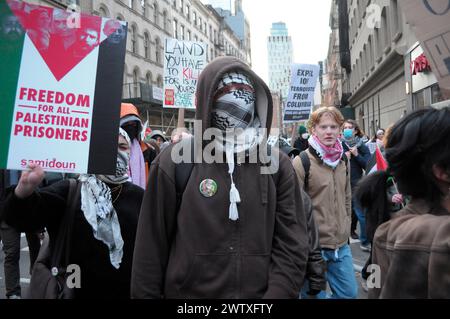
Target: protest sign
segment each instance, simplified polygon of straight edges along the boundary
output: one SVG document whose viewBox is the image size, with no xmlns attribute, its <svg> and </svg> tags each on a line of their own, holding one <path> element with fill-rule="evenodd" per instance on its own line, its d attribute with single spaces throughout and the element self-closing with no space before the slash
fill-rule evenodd
<svg viewBox="0 0 450 319">
<path fill-rule="evenodd" d="M 450 98 L 450 0 L 401 0 L 400 5 L 408 23 L 419 40 L 421 46 L 425 52 L 427 59 L 431 64 L 431 68 L 438 81 L 442 94 L 446 98 Z"/>
<path fill-rule="evenodd" d="M 283 123 L 292 123 L 306 120 L 310 117 L 311 110 L 314 104 L 314 96 L 319 70 L 319 65 L 296 64 L 291 65 L 291 82 L 288 96 L 284 111 Z"/>
<path fill-rule="evenodd" d="M 206 49 L 205 44 L 201 42 L 181 41 L 167 37 L 164 48 L 165 52 L 164 67 L 164 107 L 169 108 L 183 108 L 194 109 L 196 105 L 195 96 L 196 89 L 199 76 L 206 64 Z"/>
<path fill-rule="evenodd" d="M 0 82 L 2 86 L 0 90 L 0 134 L 2 138 L 0 145 L 0 168 L 15 169 L 25 169 L 30 163 L 37 163 L 47 171 L 79 173 L 94 173 L 111 174 L 115 172 L 122 83 L 125 53 L 127 27 L 125 22 L 40 6 L 18 1 L 8 0 L 0 2 Z"/>
</svg>

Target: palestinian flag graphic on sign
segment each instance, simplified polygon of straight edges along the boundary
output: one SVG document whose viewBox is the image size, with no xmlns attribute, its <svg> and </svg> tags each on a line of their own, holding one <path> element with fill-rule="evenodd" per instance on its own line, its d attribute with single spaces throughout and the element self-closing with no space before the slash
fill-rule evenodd
<svg viewBox="0 0 450 319">
<path fill-rule="evenodd" d="M 8 0 L 0 2 L 0 104 L 0 134 L 2 138 L 0 145 L 0 168 L 17 169 L 24 169 L 31 163 L 37 163 L 47 171 L 85 173 L 111 174 L 115 172 L 121 96 L 126 43 L 127 26 L 125 22 L 35 5 L 20 1 Z"/>
</svg>

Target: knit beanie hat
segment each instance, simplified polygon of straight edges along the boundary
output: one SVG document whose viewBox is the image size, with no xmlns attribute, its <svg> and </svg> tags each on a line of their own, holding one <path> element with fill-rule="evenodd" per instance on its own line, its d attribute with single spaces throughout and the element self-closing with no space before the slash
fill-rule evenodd
<svg viewBox="0 0 450 319">
<path fill-rule="evenodd" d="M 300 135 L 307 133 L 307 130 L 305 126 L 304 125 L 300 125 L 298 129 L 299 136 Z"/>
</svg>

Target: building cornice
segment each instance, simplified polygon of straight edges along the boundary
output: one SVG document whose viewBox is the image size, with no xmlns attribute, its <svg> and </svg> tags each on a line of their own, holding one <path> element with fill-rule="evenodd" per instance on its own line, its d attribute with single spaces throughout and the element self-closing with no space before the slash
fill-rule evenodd
<svg viewBox="0 0 450 319">
<path fill-rule="evenodd" d="M 352 95 L 349 100 L 349 104 L 355 105 L 359 103 L 362 99 L 368 96 L 367 92 L 372 91 L 378 87 L 388 85 L 382 81 L 394 75 L 397 75 L 393 77 L 394 81 L 398 76 L 395 72 L 398 68 L 400 75 L 404 72 L 403 68 L 404 64 L 403 56 L 398 54 L 396 51 L 391 51 L 381 63 L 374 71 L 362 84 Z"/>
</svg>

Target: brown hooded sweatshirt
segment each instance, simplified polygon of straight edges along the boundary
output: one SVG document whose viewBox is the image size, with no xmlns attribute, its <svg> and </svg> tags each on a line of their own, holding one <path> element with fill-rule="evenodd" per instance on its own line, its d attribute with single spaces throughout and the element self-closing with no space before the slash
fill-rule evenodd
<svg viewBox="0 0 450 319">
<path fill-rule="evenodd" d="M 149 184 L 143 201 L 136 240 L 132 274 L 131 295 L 135 298 L 297 298 L 304 278 L 308 253 L 308 237 L 306 229 L 306 220 L 300 191 L 295 172 L 288 158 L 280 154 L 278 173 L 271 175 L 260 174 L 261 163 L 243 163 L 235 167 L 233 177 L 242 201 L 238 204 L 239 218 L 236 222 L 229 219 L 229 204 L 230 180 L 227 163 L 198 163 L 194 164 L 181 200 L 180 208 L 177 212 L 175 175 L 176 166 L 171 157 L 172 144 L 159 155 L 151 165 Z M 201 73 L 197 90 L 197 107 L 196 118 L 202 121 L 204 129 L 210 127 L 213 95 L 219 81 L 226 72 L 237 71 L 247 74 L 252 81 L 256 92 L 256 109 L 262 125 L 270 130 L 272 114 L 272 100 L 270 92 L 264 82 L 244 64 L 235 58 L 223 57 L 212 61 Z M 217 192 L 211 197 L 204 197 L 198 186 L 207 178 L 217 183 Z"/>
</svg>

